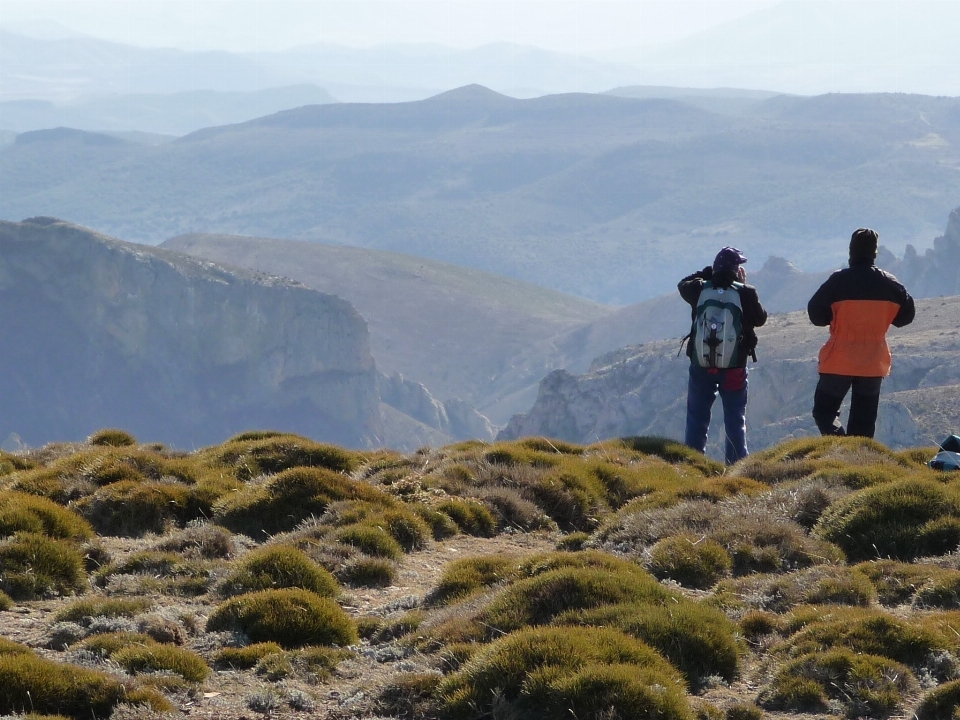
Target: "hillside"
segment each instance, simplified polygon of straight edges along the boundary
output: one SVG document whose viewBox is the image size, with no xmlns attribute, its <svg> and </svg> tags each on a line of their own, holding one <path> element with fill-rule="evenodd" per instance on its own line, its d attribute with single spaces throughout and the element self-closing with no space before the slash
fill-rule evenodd
<svg viewBox="0 0 960 720">
<path fill-rule="evenodd" d="M 669 340 L 624 348 L 596 359 L 587 373 L 580 375 L 557 369 L 542 380 L 536 402 L 527 414 L 515 416 L 499 436 L 506 439 L 538 434 L 578 442 L 635 434 L 650 434 L 676 438 L 683 437 L 688 359 L 677 355 L 679 341 Z M 960 396 L 960 379 L 955 358 L 960 347 L 960 296 L 917 300 L 917 321 L 903 329 L 892 329 L 888 338 L 894 357 L 893 372 L 883 385 L 877 439 L 893 447 L 934 444 L 960 427 L 960 407 L 953 401 Z M 817 434 L 810 412 L 817 379 L 816 356 L 827 336 L 827 330 L 812 326 L 803 311 L 771 317 L 767 324 L 758 330 L 758 363 L 750 367 L 750 400 L 748 404 L 748 443 L 751 449 L 762 449 L 788 438 Z M 721 436 L 710 435 L 715 449 Z M 714 423 L 715 435 L 723 429 Z"/>
<path fill-rule="evenodd" d="M 103 425 L 122 425 L 182 448 L 192 448 L 251 426 L 276 427 L 354 446 L 374 445 L 382 436 L 376 370 L 364 321 L 348 302 L 280 278 L 222 267 L 165 250 L 129 244 L 48 218 L 36 218 L 20 223 L 0 223 L 0 335 L 4 372 L 0 382 L 0 439 L 14 433 L 32 447 L 56 438 L 80 439 Z"/>
<path fill-rule="evenodd" d="M 463 443 L 405 455 L 390 451 L 352 451 L 291 435 L 251 432 L 189 454 L 106 429 L 83 441 L 0 455 L 0 714 L 32 710 L 80 720 L 87 718 L 241 720 L 258 714 L 284 718 L 469 720 L 517 716 L 531 720 L 697 720 L 844 718 L 950 720 L 960 702 L 960 641 L 955 630 L 960 572 L 960 489 L 956 477 L 925 468 L 932 448 L 895 451 L 863 439 L 803 439 L 780 444 L 727 469 L 662 438 L 631 437 L 581 446 L 540 437 L 498 444 Z"/>
<path fill-rule="evenodd" d="M 692 260 L 733 241 L 760 264 L 769 254 L 794 259 L 804 271 L 841 265 L 851 230 L 864 224 L 877 228 L 890 249 L 900 255 L 910 242 L 923 252 L 960 195 L 960 99 L 902 95 L 840 95 L 766 99 L 747 116 L 719 115 L 676 100 L 623 98 L 606 95 L 560 95 L 518 101 L 474 85 L 417 102 L 378 105 L 342 104 L 300 108 L 242 124 L 204 130 L 164 145 L 98 146 L 54 134 L 24 137 L 0 149 L 0 217 L 12 219 L 54 212 L 105 232 L 138 241 L 157 242 L 180 234 L 200 232 L 300 239 L 402 252 L 520 279 L 604 303 L 628 304 L 669 292 Z"/>
<path fill-rule="evenodd" d="M 0 101 L 0 129 L 21 132 L 61 127 L 95 131 L 120 131 L 176 135 L 184 135 L 202 128 L 241 122 L 303 105 L 337 102 L 325 89 L 311 85 L 301 85 L 248 92 L 217 92 L 209 90 L 196 90 L 164 94 L 154 93 L 119 94 L 84 96 L 61 102 L 33 99 L 8 100 Z"/>
<path fill-rule="evenodd" d="M 290 278 L 312 288 L 347 299 L 364 317 L 369 327 L 371 348 L 379 369 L 387 374 L 398 373 L 427 387 L 438 398 L 458 397 L 477 405 L 482 411 L 504 391 L 501 379 L 512 358 L 534 347 L 540 348 L 567 331 L 608 314 L 612 309 L 578 298 L 500 276 L 394 252 L 313 243 L 218 235 L 184 235 L 164 242 L 162 247 L 197 257 Z M 496 422 L 506 422 L 510 413 L 491 417 Z"/>
</svg>

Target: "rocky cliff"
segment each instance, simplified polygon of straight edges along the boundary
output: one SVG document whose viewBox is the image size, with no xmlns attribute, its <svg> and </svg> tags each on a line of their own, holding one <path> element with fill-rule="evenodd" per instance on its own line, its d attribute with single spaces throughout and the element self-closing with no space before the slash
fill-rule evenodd
<svg viewBox="0 0 960 720">
<path fill-rule="evenodd" d="M 372 445 L 383 436 L 375 367 L 365 322 L 348 302 L 283 279 L 222 267 L 174 252 L 126 243 L 54 219 L 37 218 L 18 223 L 0 223 L 0 438 L 15 433 L 31 446 L 51 440 L 79 439 L 103 426 L 120 426 L 144 438 L 188 448 L 219 441 L 236 432 L 251 428 L 275 428 L 352 446 Z"/>
<path fill-rule="evenodd" d="M 669 340 L 628 347 L 596 359 L 586 374 L 576 375 L 560 369 L 543 378 L 534 407 L 527 414 L 515 416 L 497 438 L 508 439 L 531 435 L 543 435 L 579 442 L 588 442 L 629 435 L 659 435 L 682 439 L 685 416 L 687 357 L 677 357 L 678 341 Z M 889 338 L 894 355 L 893 373 L 884 383 L 877 439 L 894 447 L 932 444 L 960 428 L 960 297 L 918 300 L 917 320 L 906 328 L 891 331 Z M 802 311 L 773 317 L 758 333 L 760 362 L 750 368 L 748 416 L 748 444 L 757 450 L 789 437 L 813 434 L 817 431 L 809 415 L 817 377 L 816 354 L 827 336 L 827 329 L 812 327 Z M 720 422 L 714 422 L 711 440 L 715 453 L 720 449 Z M 718 401 L 714 412 L 722 412 Z"/>
</svg>

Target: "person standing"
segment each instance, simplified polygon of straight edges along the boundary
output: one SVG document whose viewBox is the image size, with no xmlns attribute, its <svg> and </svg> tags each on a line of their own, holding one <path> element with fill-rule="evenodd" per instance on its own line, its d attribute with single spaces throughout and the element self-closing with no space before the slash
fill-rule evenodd
<svg viewBox="0 0 960 720">
<path fill-rule="evenodd" d="M 819 379 L 814 398 L 813 417 L 822 435 L 874 437 L 882 380 L 891 372 L 892 356 L 885 337 L 890 326 L 902 327 L 912 322 L 915 316 L 914 300 L 894 276 L 874 266 L 878 251 L 878 232 L 861 227 L 852 234 L 849 249 L 849 267 L 833 273 L 810 299 L 807 310 L 810 320 L 816 326 L 830 326 L 830 337 L 819 353 Z M 845 430 L 839 418 L 841 403 L 852 388 L 848 425 Z"/>
<path fill-rule="evenodd" d="M 725 435 L 724 452 L 726 464 L 730 465 L 747 456 L 746 434 L 747 376 L 747 358 L 755 355 L 757 337 L 754 329 L 766 323 L 767 314 L 761 305 L 756 289 L 745 283 L 746 276 L 742 265 L 748 260 L 737 248 L 724 247 L 717 255 L 712 265 L 684 278 L 677 286 L 681 296 L 691 307 L 693 324 L 686 353 L 691 360 L 689 369 L 685 444 L 701 453 L 705 452 L 713 404 L 719 392 L 723 408 Z"/>
</svg>

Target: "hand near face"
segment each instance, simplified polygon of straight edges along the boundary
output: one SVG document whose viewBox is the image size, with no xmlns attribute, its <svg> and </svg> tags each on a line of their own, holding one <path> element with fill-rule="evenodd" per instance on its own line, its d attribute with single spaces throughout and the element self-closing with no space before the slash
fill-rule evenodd
<svg viewBox="0 0 960 720">
<path fill-rule="evenodd" d="M 736 275 L 738 281 L 742 283 L 746 281 L 746 273 L 744 268 L 741 264 L 738 268 Z"/>
</svg>

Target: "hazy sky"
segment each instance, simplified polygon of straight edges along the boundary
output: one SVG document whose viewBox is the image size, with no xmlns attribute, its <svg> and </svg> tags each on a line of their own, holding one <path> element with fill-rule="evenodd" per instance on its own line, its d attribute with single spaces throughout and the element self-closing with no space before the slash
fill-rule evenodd
<svg viewBox="0 0 960 720">
<path fill-rule="evenodd" d="M 40 35 L 48 31 L 46 20 L 85 34 L 137 45 L 178 47 L 183 49 L 276 50 L 321 41 L 362 47 L 384 43 L 427 42 L 463 48 L 504 41 L 569 52 L 595 53 L 614 49 L 667 43 L 776 4 L 775 0 L 137 0 L 0 0 L 0 26 Z"/>
</svg>

